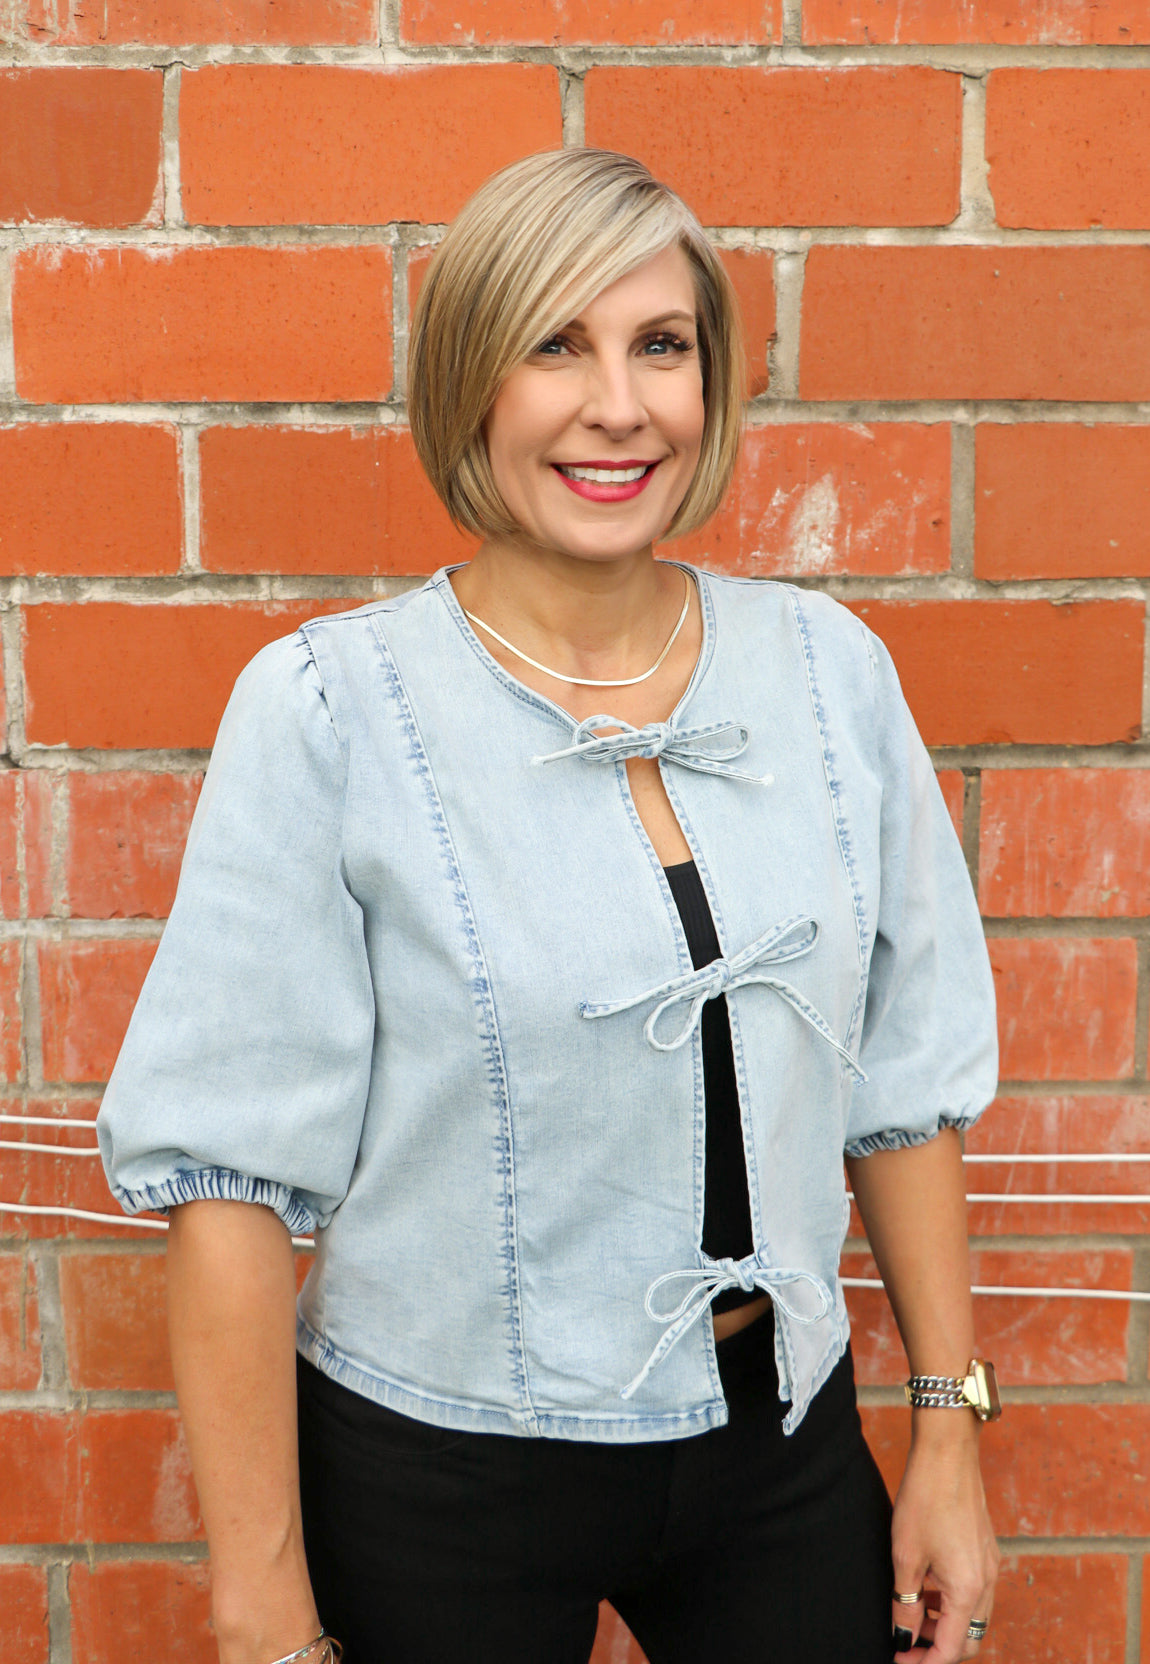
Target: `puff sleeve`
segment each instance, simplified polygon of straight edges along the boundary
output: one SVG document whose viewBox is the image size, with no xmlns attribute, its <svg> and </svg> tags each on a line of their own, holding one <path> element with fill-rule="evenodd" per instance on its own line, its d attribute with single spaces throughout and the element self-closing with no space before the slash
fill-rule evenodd
<svg viewBox="0 0 1150 1664">
<path fill-rule="evenodd" d="M 98 1118 L 98 1139 L 111 1189 L 129 1214 L 205 1198 L 243 1200 L 271 1206 L 294 1233 L 325 1224 L 346 1193 L 359 1144 L 370 1073 L 375 1011 L 360 907 L 346 886 L 340 853 L 348 761 L 332 721 L 306 637 L 302 632 L 265 648 L 242 673 L 226 709 L 191 829 L 173 910 L 135 1011 Z"/>
<path fill-rule="evenodd" d="M 980 920 L 965 862 L 928 755 L 905 702 L 892 661 L 882 642 L 868 632 L 874 700 L 872 719 L 881 789 L 878 906 L 870 957 L 859 1057 L 868 1080 L 855 1084 L 848 1116 L 845 1150 L 849 1157 L 926 1142 L 948 1125 L 962 1130 L 973 1124 L 994 1095 L 997 1075 L 997 1045 L 993 981 Z"/>
</svg>

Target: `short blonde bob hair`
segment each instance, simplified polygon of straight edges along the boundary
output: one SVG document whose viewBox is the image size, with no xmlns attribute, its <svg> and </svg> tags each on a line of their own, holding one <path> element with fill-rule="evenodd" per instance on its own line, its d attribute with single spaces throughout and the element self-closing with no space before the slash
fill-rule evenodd
<svg viewBox="0 0 1150 1664">
<path fill-rule="evenodd" d="M 610 284 L 673 245 L 683 248 L 692 270 L 697 299 L 698 341 L 704 393 L 704 425 L 700 462 L 664 537 L 680 535 L 699 527 L 716 509 L 729 483 L 741 440 L 744 362 L 737 300 L 723 266 L 696 218 L 678 196 L 632 157 L 598 149 L 579 148 L 533 154 L 496 174 L 473 195 L 447 230 L 420 290 L 412 322 L 408 366 L 409 417 L 417 452 L 432 484 L 457 525 L 481 537 L 514 535 L 519 529 L 499 494 L 491 470 L 483 429 L 506 375 Z"/>
</svg>

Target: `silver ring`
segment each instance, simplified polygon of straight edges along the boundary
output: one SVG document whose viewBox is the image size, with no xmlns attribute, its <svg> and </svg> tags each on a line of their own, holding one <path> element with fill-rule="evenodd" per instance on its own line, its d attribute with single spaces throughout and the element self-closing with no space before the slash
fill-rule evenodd
<svg viewBox="0 0 1150 1664">
<path fill-rule="evenodd" d="M 972 1619 L 968 1627 L 967 1636 L 971 1639 L 980 1640 L 984 1638 L 989 1626 L 989 1620 Z"/>
<path fill-rule="evenodd" d="M 893 1591 L 893 1598 L 896 1603 L 907 1605 L 915 1605 L 924 1599 L 924 1590 L 920 1589 L 916 1594 L 904 1594 L 897 1591 Z"/>
</svg>

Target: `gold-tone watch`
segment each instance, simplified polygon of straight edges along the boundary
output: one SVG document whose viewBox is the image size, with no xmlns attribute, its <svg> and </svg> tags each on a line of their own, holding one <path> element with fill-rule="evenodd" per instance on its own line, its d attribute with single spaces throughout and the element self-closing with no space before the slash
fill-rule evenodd
<svg viewBox="0 0 1150 1664">
<path fill-rule="evenodd" d="M 989 1360 L 971 1359 L 966 1377 L 912 1376 L 906 1383 L 904 1389 L 907 1400 L 912 1407 L 933 1408 L 971 1408 L 980 1421 L 991 1421 L 1000 1417 L 1002 1411 L 993 1364 Z"/>
</svg>

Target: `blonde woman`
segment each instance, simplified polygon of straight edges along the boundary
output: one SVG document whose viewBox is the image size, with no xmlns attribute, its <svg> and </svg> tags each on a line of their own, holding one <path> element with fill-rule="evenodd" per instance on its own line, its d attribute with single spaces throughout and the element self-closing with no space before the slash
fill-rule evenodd
<svg viewBox="0 0 1150 1664">
<path fill-rule="evenodd" d="M 991 980 L 969 883 L 934 777 L 881 644 L 835 602 L 787 586 L 722 579 L 654 556 L 654 544 L 703 524 L 724 495 L 739 445 L 741 356 L 735 304 L 718 258 L 684 203 L 628 157 L 578 149 L 528 158 L 486 184 L 447 232 L 418 301 L 409 356 L 411 428 L 431 480 L 478 553 L 408 594 L 312 624 L 262 652 L 241 676 L 219 733 L 173 912 L 99 1119 L 106 1168 L 125 1209 L 170 1208 L 170 1312 L 175 1375 L 212 1555 L 215 1622 L 222 1664 L 330 1660 L 344 1644 L 348 1664 L 586 1664 L 602 1597 L 614 1602 L 655 1664 L 795 1664 L 814 1655 L 856 1664 L 974 1659 L 991 1611 L 996 1553 L 978 1474 L 978 1417 L 994 1410 L 972 1328 L 959 1138 L 993 1094 L 995 1058 Z M 893 1514 L 859 1426 L 837 1261 L 847 1221 L 843 1156 L 917 1376 L 910 1455 Z M 296 1309 L 290 1234 L 315 1229 L 318 1253 Z"/>
</svg>

